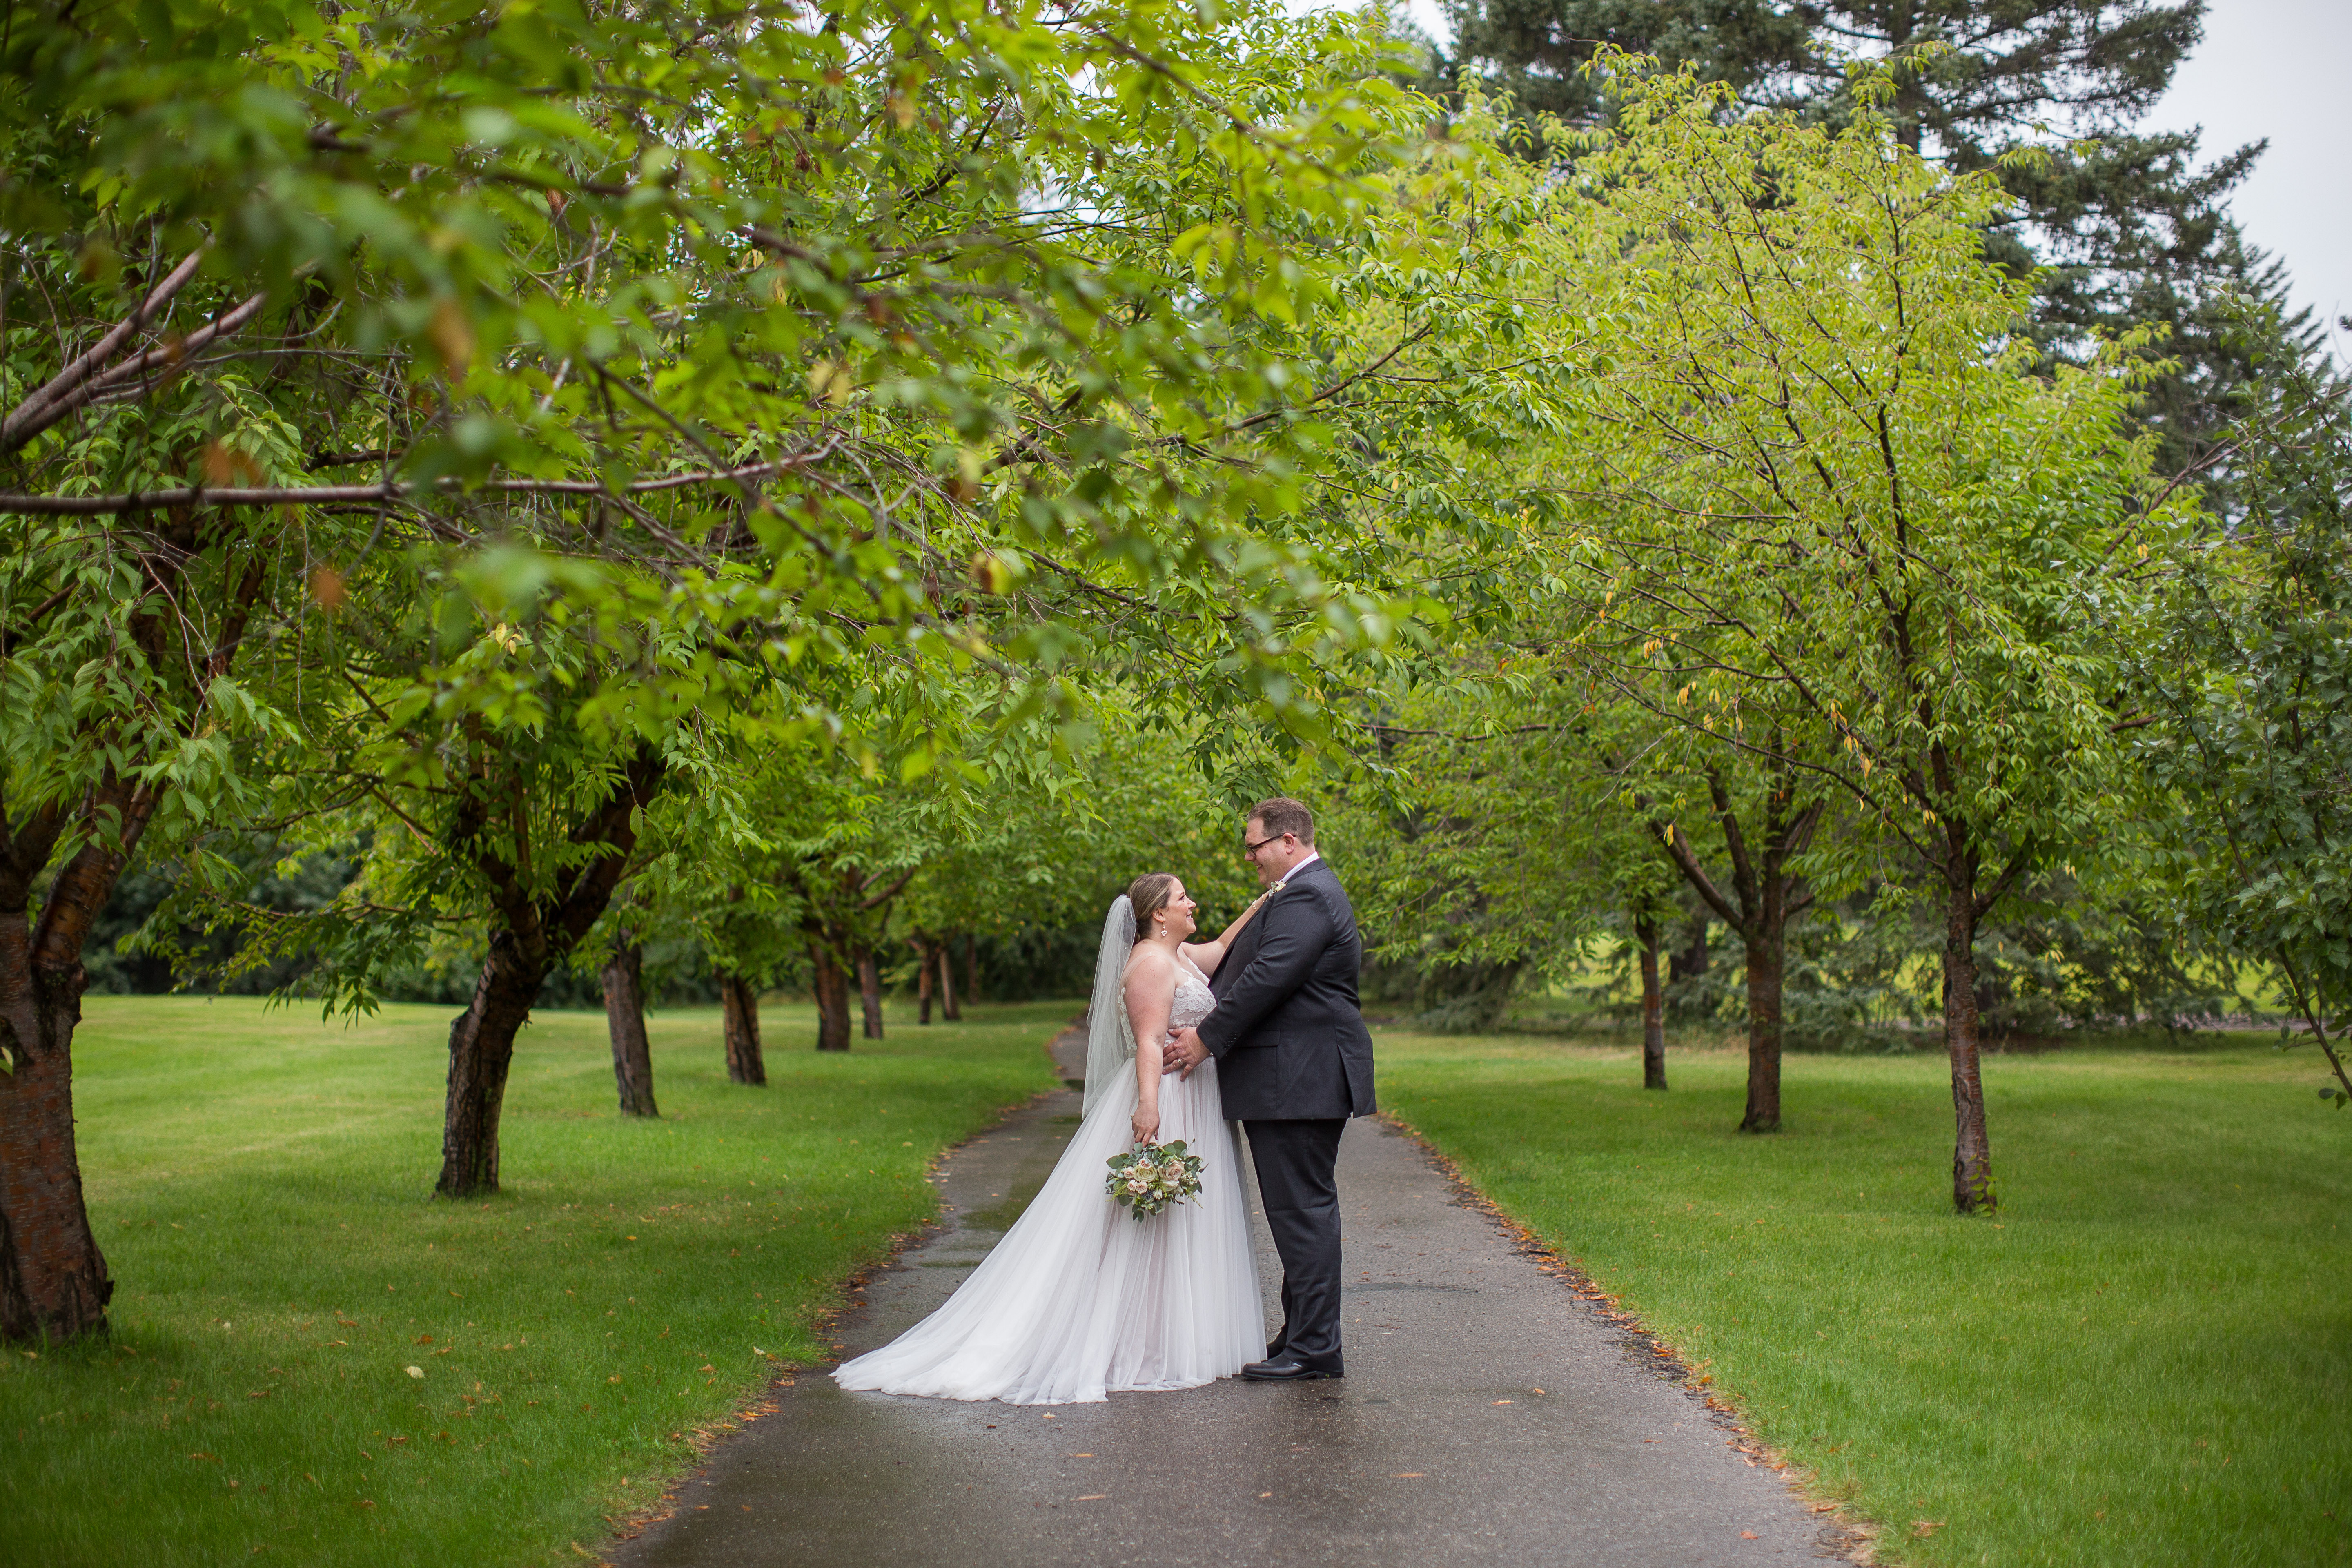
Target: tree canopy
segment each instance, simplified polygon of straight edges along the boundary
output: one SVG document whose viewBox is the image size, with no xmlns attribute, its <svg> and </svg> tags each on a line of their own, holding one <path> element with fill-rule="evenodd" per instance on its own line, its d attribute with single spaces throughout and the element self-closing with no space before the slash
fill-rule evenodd
<svg viewBox="0 0 2352 1568">
<path fill-rule="evenodd" d="M 625 1110 L 656 1113 L 642 1026 L 650 926 L 725 1005 L 730 1078 L 761 1087 L 760 992 L 805 986 L 830 1050 L 903 979 L 952 1005 L 988 942 L 1040 973 L 1138 870 L 1174 870 L 1214 910 L 1246 891 L 1229 837 L 1247 802 L 1286 788 L 1329 807 L 1381 960 L 1431 1022 L 1491 1026 L 1517 996 L 1637 956 L 1649 1083 L 1663 1089 L 1666 985 L 1698 972 L 1711 922 L 1738 939 L 1752 1133 L 1780 1129 L 1790 976 L 1829 952 L 1941 1026 L 1955 1096 L 1955 1209 L 1998 1201 L 1977 1058 L 1990 986 L 2072 941 L 2137 952 L 2086 1016 L 2194 992 L 2213 963 L 2274 966 L 2324 1046 L 2341 1032 L 2332 811 L 2345 391 L 2259 288 L 2228 301 L 2247 358 L 2293 374 L 2199 384 L 2213 450 L 2183 472 L 2149 404 L 2172 316 L 2126 289 L 2081 319 L 1999 243 L 2097 155 L 2027 132 L 2036 103 L 2124 132 L 2195 31 L 2196 8 L 2083 3 L 1916 15 L 1879 68 L 1832 71 L 1822 32 L 1902 17 L 1759 5 L 1463 12 L 1466 41 L 1495 49 L 1588 15 L 1723 79 L 1575 44 L 1571 124 L 1484 93 L 1424 97 L 1377 19 L 1146 5 L 228 6 L 161 1 L 48 9 L 0 37 L 18 91 L 0 118 L 0 1334 L 69 1336 L 100 1327 L 110 1286 L 72 1156 L 71 1037 L 110 900 L 134 868 L 170 884 L 136 941 L 357 1010 L 444 965 L 455 1019 L 438 1193 L 494 1191 L 503 1089 L 531 1009 L 599 975 Z M 2170 195 L 2097 195 L 2179 236 Z M 319 889 L 273 903 L 256 881 L 310 867 Z"/>
</svg>

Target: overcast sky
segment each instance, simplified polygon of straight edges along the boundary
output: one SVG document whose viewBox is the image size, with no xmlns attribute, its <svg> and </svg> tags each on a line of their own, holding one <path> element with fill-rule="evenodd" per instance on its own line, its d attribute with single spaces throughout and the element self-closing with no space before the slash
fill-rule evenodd
<svg viewBox="0 0 2352 1568">
<path fill-rule="evenodd" d="M 2209 0 L 2204 39 L 2177 75 L 2172 90 L 2147 122 L 2151 130 L 2202 127 L 2207 155 L 2267 138 L 2270 146 L 2231 203 L 2242 227 L 2252 242 L 2286 261 L 2298 303 L 2312 306 L 2327 321 L 2352 311 L 2352 0 Z M 1442 40 L 1449 36 L 1435 0 L 1408 0 L 1405 9 L 1421 26 Z M 2339 358 L 2352 361 L 2352 334 L 2330 332 Z"/>
<path fill-rule="evenodd" d="M 2330 321 L 2352 308 L 2352 94 L 2344 79 L 2352 62 L 2352 0 L 2209 0 L 2204 40 L 2181 68 L 2150 123 L 2164 130 L 2201 126 L 2209 153 L 2268 138 L 2270 146 L 2231 204 L 2249 238 L 2287 262 L 2298 302 L 2313 306 Z M 2352 341 L 2337 331 L 2332 337 L 2340 358 L 2351 358 Z"/>
</svg>

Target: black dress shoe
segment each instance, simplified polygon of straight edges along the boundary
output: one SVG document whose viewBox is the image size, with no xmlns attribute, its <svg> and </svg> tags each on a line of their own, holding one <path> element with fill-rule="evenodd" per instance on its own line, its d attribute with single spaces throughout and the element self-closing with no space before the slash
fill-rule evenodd
<svg viewBox="0 0 2352 1568">
<path fill-rule="evenodd" d="M 1246 1364 L 1239 1374 L 1245 1381 L 1306 1381 L 1341 1377 L 1342 1373 L 1316 1366 L 1297 1359 L 1285 1357 Z"/>
</svg>

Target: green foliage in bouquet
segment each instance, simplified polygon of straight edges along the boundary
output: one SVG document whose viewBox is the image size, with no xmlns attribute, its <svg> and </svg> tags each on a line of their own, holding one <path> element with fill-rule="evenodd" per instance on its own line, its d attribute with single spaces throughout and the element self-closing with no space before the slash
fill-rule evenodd
<svg viewBox="0 0 2352 1568">
<path fill-rule="evenodd" d="M 1175 1204 L 1194 1199 L 1201 1190 L 1202 1158 L 1188 1152 L 1185 1142 L 1179 1140 L 1164 1144 L 1146 1143 L 1108 1160 L 1107 1194 L 1139 1221 Z"/>
</svg>

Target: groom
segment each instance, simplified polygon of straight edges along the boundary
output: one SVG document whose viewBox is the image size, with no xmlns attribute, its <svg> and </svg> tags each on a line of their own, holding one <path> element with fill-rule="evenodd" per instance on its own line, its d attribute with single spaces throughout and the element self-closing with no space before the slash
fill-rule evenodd
<svg viewBox="0 0 2352 1568">
<path fill-rule="evenodd" d="M 1186 1072 L 1212 1055 L 1218 1060 L 1223 1114 L 1245 1125 L 1265 1213 L 1284 1268 L 1284 1325 L 1263 1361 L 1244 1367 L 1242 1377 L 1264 1382 L 1343 1376 L 1340 1334 L 1341 1279 L 1340 1221 L 1334 1173 L 1339 1143 L 1348 1118 L 1374 1112 L 1372 1044 L 1357 1005 L 1361 945 L 1349 900 L 1315 847 L 1312 815 L 1302 803 L 1283 796 L 1260 803 L 1247 817 L 1243 851 L 1273 896 L 1218 966 L 1213 987 L 1218 1005 L 1197 1029 L 1180 1030 L 1166 1051 L 1166 1067 Z"/>
</svg>

